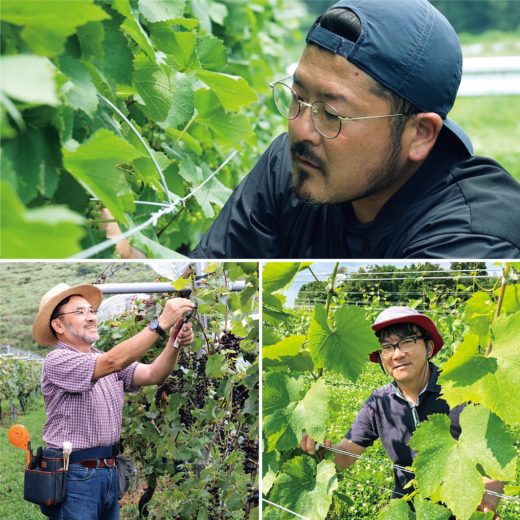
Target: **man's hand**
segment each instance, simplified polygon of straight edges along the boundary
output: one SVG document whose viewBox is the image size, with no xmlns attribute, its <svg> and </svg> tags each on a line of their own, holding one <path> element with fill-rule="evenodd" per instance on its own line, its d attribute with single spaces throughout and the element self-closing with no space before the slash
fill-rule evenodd
<svg viewBox="0 0 520 520">
<path fill-rule="evenodd" d="M 191 300 L 184 298 L 172 298 L 167 301 L 159 318 L 159 325 L 165 330 L 169 329 L 180 319 L 194 308 L 194 304 Z"/>
<path fill-rule="evenodd" d="M 499 497 L 485 493 L 480 504 L 476 510 L 486 513 L 487 512 L 493 512 L 494 514 L 493 520 L 500 520 L 500 518 L 495 512 L 498 506 L 500 499 Z M 484 479 L 485 485 L 486 490 L 495 491 L 493 492 L 501 493 L 503 492 L 504 482 L 489 479 L 485 477 Z"/>
<path fill-rule="evenodd" d="M 316 441 L 310 438 L 307 433 L 303 433 L 302 439 L 300 443 L 300 448 L 307 453 L 311 455 L 316 454 Z M 323 445 L 327 447 L 332 447 L 332 443 L 329 439 L 325 439 Z"/>
<path fill-rule="evenodd" d="M 193 328 L 191 323 L 188 322 L 183 325 L 176 338 L 180 347 L 185 346 L 192 344 L 194 339 Z M 172 335 L 174 328 L 172 328 L 170 334 Z"/>
</svg>

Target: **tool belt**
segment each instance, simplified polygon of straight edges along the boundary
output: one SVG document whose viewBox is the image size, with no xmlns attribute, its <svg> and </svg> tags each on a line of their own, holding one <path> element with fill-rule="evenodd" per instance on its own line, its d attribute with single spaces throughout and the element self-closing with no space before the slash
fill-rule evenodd
<svg viewBox="0 0 520 520">
<path fill-rule="evenodd" d="M 24 499 L 39 505 L 50 507 L 58 505 L 64 501 L 66 497 L 67 471 L 64 467 L 63 451 L 59 449 L 47 448 L 38 448 L 36 456 L 31 458 L 31 462 L 25 470 L 24 481 Z M 73 451 L 70 455 L 68 463 L 79 464 L 85 467 L 98 468 L 112 468 L 116 466 L 115 458 L 119 450 L 119 445 L 105 446 Z"/>
<path fill-rule="evenodd" d="M 24 499 L 33 503 L 49 507 L 55 506 L 63 502 L 66 496 L 66 478 L 67 472 L 63 467 L 63 456 L 47 456 L 42 448 L 38 448 L 36 457 L 32 457 L 30 465 L 25 469 L 24 482 Z"/>
</svg>

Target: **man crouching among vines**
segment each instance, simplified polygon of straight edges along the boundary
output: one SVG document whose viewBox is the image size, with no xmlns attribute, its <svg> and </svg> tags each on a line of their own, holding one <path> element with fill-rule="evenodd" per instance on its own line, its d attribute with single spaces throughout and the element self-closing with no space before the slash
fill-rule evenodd
<svg viewBox="0 0 520 520">
<path fill-rule="evenodd" d="M 96 286 L 85 284 L 71 287 L 60 282 L 42 297 L 33 326 L 33 337 L 40 345 L 56 347 L 44 360 L 42 372 L 42 393 L 45 401 L 46 417 L 43 436 L 46 446 L 45 455 L 61 458 L 64 441 L 72 443 L 67 479 L 67 496 L 63 503 L 54 507 L 42 506 L 42 511 L 52 519 L 101 519 L 110 520 L 119 518 L 118 489 L 118 476 L 114 458 L 118 451 L 122 421 L 123 394 L 127 391 L 135 391 L 141 386 L 162 383 L 174 368 L 179 352 L 171 332 L 166 346 L 150 365 L 137 362 L 156 342 L 159 336 L 166 338 L 169 328 L 173 331 L 184 315 L 193 309 L 194 305 L 189 299 L 174 298 L 167 301 L 158 320 L 152 320 L 143 330 L 104 353 L 94 348 L 98 335 L 96 313 L 102 299 L 102 293 Z M 178 345 L 190 345 L 194 339 L 191 323 L 185 323 L 177 336 Z"/>
<path fill-rule="evenodd" d="M 335 448 L 352 454 L 335 453 L 335 464 L 343 470 L 353 464 L 361 454 L 379 438 L 384 448 L 394 463 L 394 473 L 395 485 L 392 498 L 400 498 L 406 494 L 405 486 L 415 475 L 404 467 L 411 466 L 414 453 L 407 444 L 419 423 L 435 413 L 447 414 L 451 420 L 451 434 L 456 440 L 461 434 L 459 418 L 463 405 L 450 409 L 446 401 L 440 397 L 441 388 L 437 383 L 439 373 L 437 367 L 429 361 L 443 347 L 444 341 L 432 319 L 408 307 L 390 307 L 379 314 L 372 327 L 381 343 L 381 349 L 370 354 L 370 360 L 379 364 L 384 372 L 393 378 L 393 382 L 376 390 L 365 403 L 345 436 Z M 495 511 L 498 504 L 499 498 L 485 493 L 478 509 L 484 512 Z M 316 453 L 316 442 L 304 433 L 300 445 L 302 450 L 312 455 Z M 484 478 L 486 490 L 501 492 L 503 483 Z M 325 449 L 333 446 L 327 438 L 324 443 Z"/>
</svg>

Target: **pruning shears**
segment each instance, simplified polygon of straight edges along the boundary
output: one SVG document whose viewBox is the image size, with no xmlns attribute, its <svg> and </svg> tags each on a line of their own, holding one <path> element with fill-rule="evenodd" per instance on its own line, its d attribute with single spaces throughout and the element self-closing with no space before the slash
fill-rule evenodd
<svg viewBox="0 0 520 520">
<path fill-rule="evenodd" d="M 27 469 L 30 466 L 32 457 L 32 451 L 30 439 L 30 435 L 28 429 L 24 426 L 20 424 L 15 424 L 9 428 L 8 433 L 8 438 L 12 445 L 18 448 L 23 449 L 26 453 L 26 465 Z"/>
<path fill-rule="evenodd" d="M 196 310 L 196 306 L 193 309 L 186 314 L 183 318 L 178 320 L 178 321 L 175 325 L 171 336 L 173 340 L 173 348 L 177 349 L 179 348 L 178 335 L 184 324 L 188 322 L 193 316 Z"/>
</svg>

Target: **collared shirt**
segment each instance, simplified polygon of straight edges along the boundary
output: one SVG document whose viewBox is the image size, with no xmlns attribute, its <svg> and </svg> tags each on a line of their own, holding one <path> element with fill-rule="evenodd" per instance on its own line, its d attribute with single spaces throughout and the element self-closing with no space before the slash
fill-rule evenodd
<svg viewBox="0 0 520 520">
<path fill-rule="evenodd" d="M 431 153 L 414 175 L 386 202 L 372 222 L 364 223 L 357 220 L 350 202 L 334 204 L 309 204 L 299 200 L 293 192 L 291 157 L 287 133 L 276 139 L 233 193 L 213 224 L 190 256 L 198 258 L 520 258 L 520 184 L 499 165 L 490 159 L 473 156 L 448 132 L 442 131 Z"/>
<path fill-rule="evenodd" d="M 43 432 L 43 438 L 48 448 L 62 448 L 64 441 L 71 441 L 74 450 L 110 445 L 119 442 L 122 423 L 122 412 L 124 391 L 136 391 L 139 387 L 133 387 L 132 382 L 137 362 L 133 363 L 123 370 L 92 381 L 96 357 L 103 353 L 93 347 L 89 353 L 83 353 L 65 343 L 58 341 L 55 349 L 46 356 L 43 364 L 41 385 L 47 417 Z"/>
<path fill-rule="evenodd" d="M 463 405 L 450 409 L 445 400 L 440 397 L 440 387 L 437 383 L 439 373 L 437 367 L 430 362 L 431 375 L 427 385 L 420 394 L 415 404 L 408 402 L 394 382 L 375 390 L 364 404 L 351 427 L 344 437 L 363 447 L 371 446 L 378 437 L 392 461 L 396 464 L 402 466 L 411 466 L 415 453 L 408 445 L 409 440 L 419 424 L 432 414 L 437 413 L 449 415 L 451 422 L 450 432 L 453 437 L 458 439 L 460 432 L 459 416 L 463 408 Z M 407 492 L 404 488 L 405 484 L 413 478 L 413 474 L 394 468 L 395 485 L 394 496 L 399 497 Z"/>
</svg>

